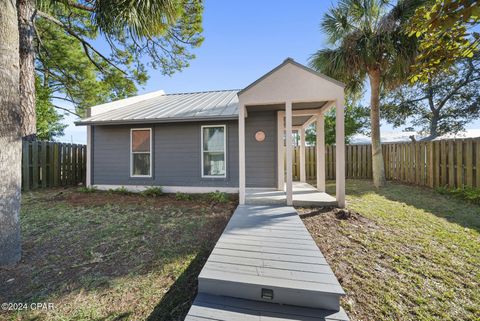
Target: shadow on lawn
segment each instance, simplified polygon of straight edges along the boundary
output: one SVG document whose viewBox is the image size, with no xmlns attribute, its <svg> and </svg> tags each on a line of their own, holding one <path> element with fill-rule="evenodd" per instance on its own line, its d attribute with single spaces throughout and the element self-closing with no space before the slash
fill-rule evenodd
<svg viewBox="0 0 480 321">
<path fill-rule="evenodd" d="M 464 227 L 480 231 L 480 206 L 445 195 L 440 194 L 431 188 L 408 185 L 389 181 L 386 186 L 377 190 L 369 180 L 347 180 L 347 195 L 358 196 L 373 193 L 380 195 L 391 201 L 405 204 L 420 209 Z"/>
<path fill-rule="evenodd" d="M 197 278 L 208 257 L 209 251 L 205 250 L 198 254 L 185 271 L 181 274 L 156 306 L 150 315 L 147 319 L 149 321 L 169 321 L 184 320 L 185 317 L 196 295 L 198 285 Z"/>
</svg>

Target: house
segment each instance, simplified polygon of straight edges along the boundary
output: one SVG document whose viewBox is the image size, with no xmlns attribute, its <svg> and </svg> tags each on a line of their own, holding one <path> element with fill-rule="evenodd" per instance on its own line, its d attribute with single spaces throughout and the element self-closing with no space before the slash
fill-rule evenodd
<svg viewBox="0 0 480 321">
<path fill-rule="evenodd" d="M 167 94 L 159 91 L 91 107 L 87 117 L 75 124 L 87 126 L 87 185 L 107 189 L 123 186 L 136 191 L 149 186 L 162 186 L 166 192 L 198 193 L 216 191 L 239 193 L 239 204 L 244 204 L 259 197 L 269 197 L 292 205 L 297 198 L 318 196 L 320 200 L 331 197 L 325 194 L 325 157 L 317 157 L 317 190 L 305 182 L 305 128 L 315 122 L 317 127 L 317 155 L 324 155 L 324 112 L 336 106 L 336 196 L 335 203 L 343 207 L 345 203 L 344 108 L 344 84 L 310 69 L 289 58 L 242 90 L 228 90 L 204 92 Z M 301 184 L 292 182 L 292 131 L 298 131 L 301 138 Z"/>
</svg>

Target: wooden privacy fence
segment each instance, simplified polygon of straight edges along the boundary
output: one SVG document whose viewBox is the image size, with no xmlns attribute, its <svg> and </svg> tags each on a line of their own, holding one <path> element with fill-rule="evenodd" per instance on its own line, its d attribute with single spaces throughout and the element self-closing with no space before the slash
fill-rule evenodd
<svg viewBox="0 0 480 321">
<path fill-rule="evenodd" d="M 37 141 L 24 141 L 22 148 L 22 189 L 25 191 L 33 189 L 59 186 L 76 185 L 80 183 L 85 183 L 86 171 L 86 145 L 53 142 Z"/>
<path fill-rule="evenodd" d="M 458 139 L 422 142 L 389 143 L 381 145 L 384 158 L 386 179 L 393 180 L 422 186 L 437 187 L 441 186 L 458 187 L 468 186 L 480 188 L 480 138 Z M 363 145 L 346 145 L 346 178 L 372 178 L 371 144 Z M 316 158 L 315 147 L 306 147 L 306 175 L 308 180 L 316 180 Z M 335 146 L 326 146 L 326 179 L 335 179 Z M 298 179 L 300 174 L 299 163 L 299 148 L 295 147 L 293 154 L 294 164 L 293 168 L 294 178 Z"/>
</svg>

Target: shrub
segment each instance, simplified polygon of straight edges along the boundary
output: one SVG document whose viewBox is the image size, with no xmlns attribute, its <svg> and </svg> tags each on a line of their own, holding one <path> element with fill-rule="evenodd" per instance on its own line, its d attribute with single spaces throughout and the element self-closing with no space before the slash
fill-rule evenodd
<svg viewBox="0 0 480 321">
<path fill-rule="evenodd" d="M 128 189 L 123 186 L 120 187 L 115 189 L 110 189 L 109 192 L 111 193 L 123 195 L 130 195 L 134 193 L 128 190 Z"/>
<path fill-rule="evenodd" d="M 83 186 L 79 188 L 78 191 L 82 193 L 93 193 L 97 191 L 97 188 L 93 186 L 91 187 L 90 187 Z"/>
<path fill-rule="evenodd" d="M 141 192 L 141 195 L 148 197 L 157 197 L 163 195 L 163 192 L 161 187 L 159 186 L 152 186 L 148 188 Z"/>
<path fill-rule="evenodd" d="M 436 191 L 441 194 L 446 195 L 451 195 L 454 197 L 468 201 L 474 204 L 480 204 L 480 188 L 477 188 L 465 186 L 462 188 L 456 188 L 440 187 L 436 188 Z"/>
<path fill-rule="evenodd" d="M 175 196 L 176 199 L 179 200 L 183 200 L 185 201 L 190 200 L 192 199 L 191 195 L 185 193 L 177 192 Z"/>
<path fill-rule="evenodd" d="M 208 196 L 209 200 L 214 201 L 212 202 L 224 203 L 229 201 L 229 198 L 227 194 L 223 192 L 216 191 L 214 192 L 208 193 Z"/>
</svg>

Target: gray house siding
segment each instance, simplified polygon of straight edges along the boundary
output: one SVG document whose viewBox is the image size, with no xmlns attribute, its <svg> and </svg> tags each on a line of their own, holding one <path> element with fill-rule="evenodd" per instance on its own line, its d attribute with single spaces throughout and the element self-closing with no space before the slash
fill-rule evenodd
<svg viewBox="0 0 480 321">
<path fill-rule="evenodd" d="M 268 187 L 272 188 L 276 187 L 277 183 L 277 122 L 276 111 L 256 111 L 254 112 L 249 112 L 245 122 L 245 144 L 246 154 L 245 158 L 246 174 L 246 187 Z M 255 133 L 261 129 L 265 134 L 265 139 L 262 143 L 255 140 Z"/>
<path fill-rule="evenodd" d="M 203 122 L 175 123 L 133 126 L 120 125 L 102 126 L 94 126 L 92 133 L 93 143 L 92 184 L 123 185 L 189 186 L 208 187 L 238 187 L 238 126 L 237 121 L 221 121 L 219 122 Z M 201 125 L 226 125 L 227 139 L 227 159 L 226 178 L 201 178 Z M 152 144 L 153 148 L 152 163 L 152 178 L 130 178 L 130 128 L 152 128 Z"/>
</svg>

